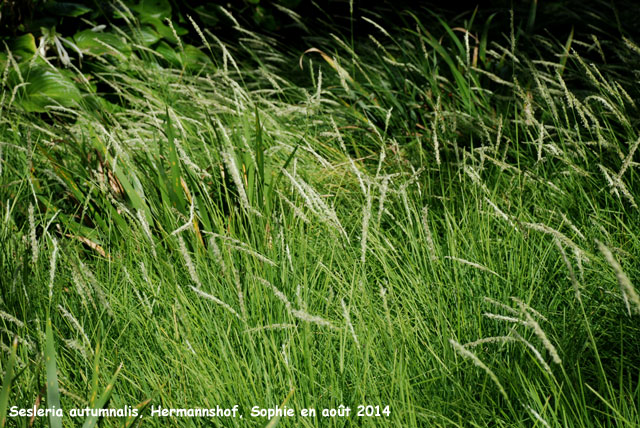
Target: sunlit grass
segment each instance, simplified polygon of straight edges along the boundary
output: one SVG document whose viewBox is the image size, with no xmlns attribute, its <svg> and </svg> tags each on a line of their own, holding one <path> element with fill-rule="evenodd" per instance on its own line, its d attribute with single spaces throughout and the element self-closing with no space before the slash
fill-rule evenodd
<svg viewBox="0 0 640 428">
<path fill-rule="evenodd" d="M 44 114 L 25 112 L 20 93 L 5 85 L 0 130 L 0 280 L 3 285 L 1 318 L 7 370 L 0 402 L 27 408 L 60 395 L 62 407 L 136 406 L 147 416 L 149 407 L 241 407 L 245 420 L 219 419 L 221 426 L 265 426 L 268 420 L 247 418 L 252 406 L 301 408 L 370 405 L 391 406 L 389 418 L 280 418 L 282 426 L 602 426 L 639 424 L 638 257 L 640 242 L 638 163 L 637 87 L 614 68 L 584 58 L 600 46 L 594 38 L 554 41 L 538 36 L 522 51 L 512 32 L 504 38 L 472 33 L 434 18 L 430 27 L 409 15 L 405 32 L 393 34 L 371 18 L 371 39 L 357 44 L 326 36 L 300 59 L 269 40 L 243 30 L 241 44 L 233 50 L 206 30 L 195 28 L 210 59 L 187 66 L 171 65 L 130 39 L 131 55 L 94 58 L 91 80 L 109 87 L 108 104 L 87 94 L 77 105 L 54 105 Z M 609 40 L 622 63 L 637 66 L 639 49 L 629 40 Z M 106 426 L 166 426 L 162 418 L 103 419 Z M 208 420 L 172 420 L 175 424 L 207 425 Z M 17 336 L 16 356 L 7 345 Z M 57 367 L 57 387 L 49 386 Z M 304 71 L 291 71 L 301 61 Z"/>
</svg>

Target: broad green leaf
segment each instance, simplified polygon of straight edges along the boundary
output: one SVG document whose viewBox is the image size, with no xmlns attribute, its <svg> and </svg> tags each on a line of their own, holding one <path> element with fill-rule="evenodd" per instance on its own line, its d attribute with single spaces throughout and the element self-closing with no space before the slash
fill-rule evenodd
<svg viewBox="0 0 640 428">
<path fill-rule="evenodd" d="M 155 50 L 171 65 L 175 67 L 181 67 L 181 59 L 177 51 L 171 46 L 167 42 L 162 41 L 158 45 Z"/>
<path fill-rule="evenodd" d="M 162 20 L 171 17 L 171 6 L 168 0 L 141 0 L 138 5 L 131 7 L 131 9 L 139 14 L 141 22 L 147 22 L 151 19 L 158 19 Z"/>
<path fill-rule="evenodd" d="M 139 28 L 134 29 L 133 33 L 132 38 L 144 46 L 150 46 L 158 42 L 161 38 L 160 34 L 152 27 L 148 25 L 144 25 Z"/>
<path fill-rule="evenodd" d="M 81 100 L 81 94 L 78 88 L 73 81 L 58 70 L 47 66 L 36 63 L 29 67 L 23 73 L 24 80 L 28 84 L 18 92 L 21 94 L 20 104 L 28 111 L 33 112 L 43 112 L 47 111 L 46 106 L 58 104 L 67 107 L 75 106 Z"/>
<path fill-rule="evenodd" d="M 145 22 L 152 25 L 155 30 L 165 39 L 172 43 L 178 43 L 173 31 L 170 27 L 162 22 L 162 20 L 155 18 L 151 18 Z M 174 23 L 173 25 L 176 35 L 181 36 L 187 34 L 188 30 Z"/>
<path fill-rule="evenodd" d="M 183 62 L 186 68 L 190 69 L 194 68 L 198 68 L 203 65 L 211 62 L 210 58 L 198 48 L 187 43 L 184 47 L 184 51 L 182 54 Z"/>
<path fill-rule="evenodd" d="M 163 41 L 157 45 L 156 51 L 162 55 L 166 61 L 173 66 L 178 67 L 184 67 L 191 70 L 196 69 L 207 63 L 210 63 L 210 58 L 196 47 L 188 44 L 184 45 L 184 51 L 181 52 Z"/>
<path fill-rule="evenodd" d="M 96 55 L 108 54 L 117 55 L 117 52 L 127 56 L 131 53 L 131 47 L 122 40 L 122 38 L 112 33 L 106 32 L 95 32 L 91 30 L 85 30 L 75 34 L 73 38 L 74 38 L 75 43 L 83 53 L 90 53 Z M 109 49 L 110 45 L 113 49 Z"/>
<path fill-rule="evenodd" d="M 35 39 L 32 33 L 28 33 L 14 38 L 9 44 L 9 48 L 14 56 L 21 62 L 27 60 L 31 58 L 35 55 L 37 49 Z"/>
</svg>

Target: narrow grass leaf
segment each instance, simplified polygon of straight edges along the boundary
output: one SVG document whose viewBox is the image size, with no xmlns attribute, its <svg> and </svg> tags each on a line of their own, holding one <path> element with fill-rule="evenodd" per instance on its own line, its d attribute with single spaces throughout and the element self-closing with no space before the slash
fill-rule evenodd
<svg viewBox="0 0 640 428">
<path fill-rule="evenodd" d="M 105 406 L 111 395 L 118 375 L 123 366 L 123 363 L 120 364 L 114 373 L 111 379 L 105 389 L 103 393 L 100 397 L 95 404 L 94 409 L 101 409 Z M 95 427 L 99 419 L 99 416 L 93 414 L 87 418 L 81 428 L 91 428 Z"/>
<path fill-rule="evenodd" d="M 44 356 L 45 357 L 46 377 L 47 407 L 50 409 L 61 409 L 60 396 L 60 392 L 58 384 L 57 371 L 56 354 L 51 319 L 47 317 L 45 334 L 46 336 L 46 340 Z M 62 428 L 62 417 L 57 415 L 56 412 L 52 412 L 49 417 L 50 428 Z"/>
<path fill-rule="evenodd" d="M 16 336 L 13 341 L 8 359 L 5 366 L 5 373 L 3 379 L 2 388 L 0 392 L 0 428 L 5 426 L 7 413 L 8 403 L 10 392 L 11 384 L 13 380 L 13 373 L 16 361 L 16 356 L 18 340 Z"/>
</svg>

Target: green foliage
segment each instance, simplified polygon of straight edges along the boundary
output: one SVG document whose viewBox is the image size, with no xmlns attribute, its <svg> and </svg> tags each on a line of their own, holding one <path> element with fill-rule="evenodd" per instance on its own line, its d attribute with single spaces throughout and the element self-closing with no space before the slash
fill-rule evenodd
<svg viewBox="0 0 640 428">
<path fill-rule="evenodd" d="M 77 106 L 81 99 L 81 95 L 80 91 L 67 72 L 52 67 L 39 61 L 24 63 L 19 70 L 10 72 L 10 85 L 14 83 L 17 87 L 19 81 L 23 81 L 24 84 L 17 93 L 20 105 L 28 112 L 43 112 L 48 111 L 48 106 L 54 106 L 59 105 L 65 107 L 70 107 Z"/>
<path fill-rule="evenodd" d="M 46 326 L 45 341 L 46 341 L 44 353 L 46 372 L 46 381 L 47 403 L 48 408 L 54 410 L 61 409 L 60 394 L 58 379 L 55 347 L 51 319 L 47 317 Z M 52 428 L 62 428 L 62 418 L 54 412 L 49 417 L 49 426 Z"/>
<path fill-rule="evenodd" d="M 4 427 L 6 425 L 8 405 L 10 396 L 11 385 L 14 379 L 14 374 L 16 358 L 17 344 L 17 338 L 14 337 L 7 360 L 4 366 L 4 375 L 2 383 L 2 388 L 0 392 L 0 427 Z"/>
<path fill-rule="evenodd" d="M 122 364 L 120 364 L 113 375 L 111 379 L 105 388 L 101 396 L 95 400 L 96 401 L 89 404 L 95 409 L 101 409 L 105 407 L 111 396 L 117 379 L 117 377 L 122 368 Z M 86 418 L 82 428 L 93 428 L 98 422 L 99 418 L 93 415 Z M 94 379 L 97 379 L 97 362 L 96 364 L 96 371 L 94 374 Z M 95 388 L 91 397 L 96 397 L 96 392 Z M 97 383 L 94 383 L 94 386 L 97 386 Z"/>
<path fill-rule="evenodd" d="M 36 51 L 36 45 L 34 36 L 30 32 L 21 36 L 13 38 L 8 46 L 11 53 L 15 56 L 17 61 L 21 62 L 30 59 L 35 55 Z"/>
<path fill-rule="evenodd" d="M 122 55 L 129 56 L 132 50 L 130 44 L 114 33 L 104 32 L 98 32 L 87 29 L 76 33 L 73 37 L 75 43 L 84 55 L 88 55 L 99 56 L 107 54 L 114 56 Z"/>
<path fill-rule="evenodd" d="M 118 9 L 113 24 L 101 28 L 89 11 L 74 32 L 58 26 L 7 38 L 9 51 L 2 60 L 0 115 L 0 262 L 2 341 L 11 340 L 0 397 L 0 419 L 8 404 L 28 408 L 46 391 L 46 406 L 104 408 L 136 404 L 145 419 L 86 419 L 83 425 L 162 426 L 168 421 L 149 417 L 147 407 L 240 406 L 245 426 L 515 426 L 584 427 L 640 424 L 638 375 L 640 332 L 637 322 L 638 255 L 640 251 L 637 88 L 638 46 L 632 39 L 568 28 L 555 38 L 538 33 L 547 5 L 527 6 L 525 15 L 472 12 L 457 21 L 415 11 L 397 17 L 402 27 L 386 29 L 382 14 L 354 15 L 363 37 L 328 36 L 326 27 L 317 30 L 303 56 L 271 38 L 240 27 L 234 45 L 210 28 L 176 18 L 173 2 L 133 2 Z M 389 417 L 320 420 L 248 418 L 251 406 L 286 406 L 291 408 L 390 405 Z M 205 6 L 212 23 L 231 20 L 220 8 Z M 247 13 L 272 6 L 262 1 L 244 4 Z M 70 57 L 65 67 L 56 39 Z M 50 50 L 39 55 L 40 39 Z M 194 29 L 183 38 L 180 25 Z M 232 426 L 238 421 L 218 420 L 219 425 Z"/>
</svg>

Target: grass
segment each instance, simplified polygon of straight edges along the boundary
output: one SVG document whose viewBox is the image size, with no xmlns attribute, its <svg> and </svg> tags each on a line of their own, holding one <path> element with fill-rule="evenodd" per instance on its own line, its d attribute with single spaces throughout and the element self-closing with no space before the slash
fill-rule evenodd
<svg viewBox="0 0 640 428">
<path fill-rule="evenodd" d="M 63 408 L 137 407 L 143 418 L 101 418 L 105 426 L 403 426 L 640 426 L 638 259 L 640 248 L 637 92 L 633 74 L 640 49 L 630 38 L 599 38 L 577 32 L 560 41 L 538 34 L 526 37 L 514 20 L 502 38 L 471 19 L 461 28 L 434 17 L 431 26 L 408 14 L 401 35 L 382 27 L 380 17 L 370 14 L 368 41 L 353 42 L 347 37 L 316 37 L 301 61 L 305 70 L 292 71 L 299 58 L 269 39 L 239 28 L 240 43 L 228 46 L 206 30 L 193 28 L 209 58 L 188 66 L 180 58 L 172 65 L 124 34 L 131 54 L 85 54 L 87 72 L 71 71 L 83 96 L 63 105 L 50 97 L 44 113 L 28 112 L 32 94 L 12 84 L 27 78 L 7 60 L 0 119 L 0 266 L 2 334 L 6 357 L 0 407 L 56 406 L 57 395 Z M 251 407 L 337 408 L 340 404 L 389 406 L 389 417 L 250 418 Z M 232 407 L 238 403 L 245 419 L 150 418 L 150 407 Z M 8 417 L 9 426 L 28 426 L 28 418 Z M 62 426 L 98 420 L 63 417 Z M 60 427 L 59 419 L 36 421 Z M 534 15 L 523 21 L 531 32 Z"/>
</svg>

